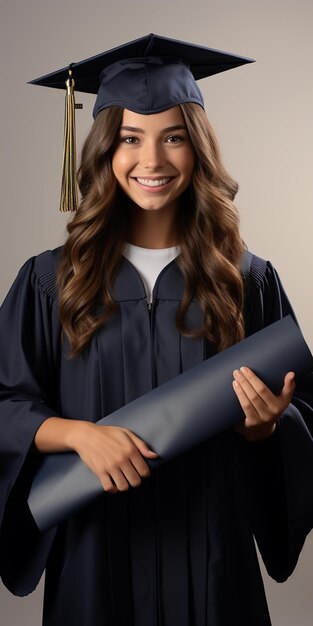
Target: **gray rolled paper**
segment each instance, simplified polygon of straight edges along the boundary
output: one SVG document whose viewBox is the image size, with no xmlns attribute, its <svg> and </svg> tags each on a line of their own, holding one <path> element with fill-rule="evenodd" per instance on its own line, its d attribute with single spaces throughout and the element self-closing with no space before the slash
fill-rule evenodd
<svg viewBox="0 0 313 626">
<path fill-rule="evenodd" d="M 149 462 L 150 467 L 154 468 L 239 422 L 243 419 L 243 413 L 232 387 L 233 371 L 243 365 L 250 367 L 275 394 L 282 388 L 285 374 L 290 370 L 300 375 L 313 370 L 313 359 L 299 328 L 291 317 L 287 316 L 160 386 L 100 420 L 99 425 L 113 425 L 127 428 L 146 441 L 150 447 L 158 453 L 158 459 Z M 28 500 L 29 507 L 39 529 L 44 532 L 88 504 L 103 491 L 100 481 L 85 465 L 76 453 L 46 454 L 33 481 Z"/>
</svg>

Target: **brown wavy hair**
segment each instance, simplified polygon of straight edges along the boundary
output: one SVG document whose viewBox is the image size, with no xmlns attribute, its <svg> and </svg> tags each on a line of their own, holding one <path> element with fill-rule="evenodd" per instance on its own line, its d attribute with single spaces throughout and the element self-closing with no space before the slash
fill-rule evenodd
<svg viewBox="0 0 313 626">
<path fill-rule="evenodd" d="M 182 197 L 183 210 L 179 211 L 177 229 L 181 251 L 177 261 L 185 279 L 185 290 L 177 314 L 177 327 L 182 334 L 192 337 L 205 337 L 216 346 L 218 352 L 244 338 L 243 302 L 243 281 L 240 271 L 240 264 L 244 248 L 239 232 L 239 219 L 237 210 L 233 203 L 238 186 L 225 169 L 215 134 L 206 114 L 199 105 L 188 103 L 180 105 L 195 153 L 195 164 L 191 186 Z M 79 209 L 67 227 L 68 237 L 63 247 L 58 273 L 59 306 L 61 325 L 71 347 L 71 356 L 75 356 L 86 347 L 92 336 L 109 318 L 117 307 L 111 292 L 112 281 L 122 257 L 122 251 L 127 239 L 129 212 L 125 210 L 125 200 L 113 173 L 111 162 L 122 118 L 123 110 L 118 107 L 111 107 L 99 113 L 83 146 L 78 178 L 82 198 Z M 204 313 L 204 321 L 201 328 L 190 330 L 186 324 L 186 315 L 189 304 L 193 298 L 197 299 Z"/>
</svg>

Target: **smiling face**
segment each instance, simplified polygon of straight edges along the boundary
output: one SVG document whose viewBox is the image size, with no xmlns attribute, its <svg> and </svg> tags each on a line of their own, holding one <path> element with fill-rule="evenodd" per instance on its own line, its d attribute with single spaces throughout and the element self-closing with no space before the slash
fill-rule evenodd
<svg viewBox="0 0 313 626">
<path fill-rule="evenodd" d="M 120 186 L 126 195 L 139 207 L 148 211 L 156 211 L 161 210 L 172 211 L 177 209 L 180 197 L 190 184 L 195 160 L 193 148 L 186 127 L 180 107 L 176 106 L 163 112 L 149 115 L 138 114 L 125 109 L 123 115 L 116 148 L 112 160 L 113 171 Z"/>
</svg>

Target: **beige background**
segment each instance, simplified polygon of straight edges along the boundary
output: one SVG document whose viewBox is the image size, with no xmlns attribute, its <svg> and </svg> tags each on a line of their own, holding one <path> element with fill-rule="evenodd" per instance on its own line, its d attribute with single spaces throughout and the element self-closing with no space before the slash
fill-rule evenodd
<svg viewBox="0 0 313 626">
<path fill-rule="evenodd" d="M 241 212 L 243 237 L 251 250 L 272 261 L 277 268 L 293 304 L 308 342 L 313 347 L 312 311 L 312 235 L 313 227 L 312 206 L 313 94 L 312 75 L 313 45 L 312 28 L 313 6 L 311 0 L 195 0 L 189 3 L 170 0 L 89 0 L 85 3 L 81 0 L 1 0 L 0 60 L 1 64 L 1 185 L 1 273 L 0 298 L 4 296 L 21 264 L 31 255 L 62 242 L 67 217 L 58 213 L 63 116 L 63 96 L 62 92 L 26 85 L 27 81 L 131 39 L 153 32 L 257 58 L 257 63 L 201 82 L 208 114 L 219 135 L 226 164 L 241 186 L 237 202 Z M 278 585 L 265 577 L 273 626 L 311 626 L 313 619 L 312 573 L 313 569 L 313 539 L 309 537 L 296 572 L 286 584 Z M 14 598 L 2 587 L 0 591 L 0 626 L 39 626 L 41 622 L 42 587 L 27 599 Z M 76 113 L 80 146 L 91 122 L 92 97 L 83 95 L 77 99 L 84 103 L 84 110 Z"/>
</svg>

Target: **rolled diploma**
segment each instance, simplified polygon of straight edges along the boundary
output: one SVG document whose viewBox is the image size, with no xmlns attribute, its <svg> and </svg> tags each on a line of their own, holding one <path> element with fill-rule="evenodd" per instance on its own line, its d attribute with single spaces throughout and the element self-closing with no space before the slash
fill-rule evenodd
<svg viewBox="0 0 313 626">
<path fill-rule="evenodd" d="M 252 369 L 275 394 L 282 388 L 285 374 L 293 370 L 298 376 L 313 370 L 313 359 L 299 328 L 291 317 L 287 316 L 165 383 L 100 420 L 98 425 L 113 425 L 129 429 L 145 441 L 160 456 L 155 460 L 147 461 L 151 470 L 243 420 L 244 414 L 232 387 L 233 371 L 244 364 Z M 104 491 L 98 478 L 82 461 L 75 452 L 45 455 L 34 478 L 28 500 L 29 507 L 39 529 L 44 531 L 65 519 L 86 505 Z"/>
</svg>

